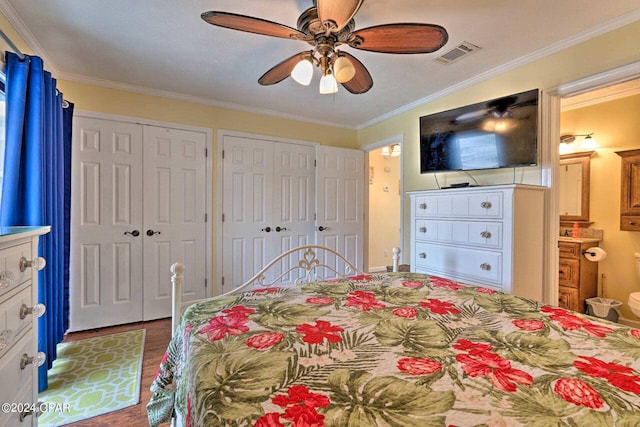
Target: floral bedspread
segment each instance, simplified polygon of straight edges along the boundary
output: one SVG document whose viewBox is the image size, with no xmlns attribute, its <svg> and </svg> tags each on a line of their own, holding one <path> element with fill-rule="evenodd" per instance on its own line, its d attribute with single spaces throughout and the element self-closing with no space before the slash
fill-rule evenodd
<svg viewBox="0 0 640 427">
<path fill-rule="evenodd" d="M 437 277 L 408 273 L 389 273 L 333 282 L 321 282 L 288 288 L 263 288 L 190 306 L 168 348 L 152 386 L 153 396 L 146 408 L 151 426 L 170 419 L 173 409 L 186 426 L 458 426 L 635 426 L 640 425 L 640 331 L 555 307 L 477 287 L 470 287 Z"/>
</svg>

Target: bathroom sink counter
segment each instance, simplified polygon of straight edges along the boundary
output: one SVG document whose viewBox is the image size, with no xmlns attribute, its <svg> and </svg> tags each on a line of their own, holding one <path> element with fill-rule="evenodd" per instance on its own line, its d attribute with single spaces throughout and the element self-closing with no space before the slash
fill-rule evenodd
<svg viewBox="0 0 640 427">
<path fill-rule="evenodd" d="M 597 243 L 601 241 L 601 240 L 602 239 L 589 237 L 577 238 L 562 236 L 558 236 L 558 240 L 564 242 L 586 243 Z"/>
</svg>

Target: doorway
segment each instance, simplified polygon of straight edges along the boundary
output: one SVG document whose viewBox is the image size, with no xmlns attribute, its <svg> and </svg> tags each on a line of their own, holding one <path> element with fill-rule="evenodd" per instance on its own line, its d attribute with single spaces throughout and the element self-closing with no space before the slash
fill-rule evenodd
<svg viewBox="0 0 640 427">
<path fill-rule="evenodd" d="M 590 151 L 590 184 L 582 189 L 581 196 L 587 195 L 591 207 L 587 210 L 589 227 L 582 230 L 582 237 L 595 237 L 601 240 L 596 244 L 606 252 L 607 257 L 593 265 L 597 271 L 598 296 L 621 301 L 623 305 L 620 312 L 621 320 L 637 319 L 628 308 L 627 303 L 629 294 L 638 290 L 638 282 L 633 254 L 640 248 L 640 233 L 621 230 L 620 204 L 621 200 L 621 157 L 616 153 L 637 149 L 639 145 L 637 140 L 638 126 L 637 118 L 640 111 L 640 79 L 634 79 L 561 99 L 561 117 L 560 122 L 561 134 L 575 136 L 575 141 L 559 145 L 569 153 Z M 591 147 L 584 148 L 585 136 L 590 134 Z M 564 200 L 566 193 L 560 192 L 560 200 Z"/>
<path fill-rule="evenodd" d="M 550 188 L 545 204 L 549 207 L 545 213 L 546 232 L 545 241 L 545 266 L 547 264 L 544 294 L 544 302 L 551 304 L 557 304 L 558 298 L 558 258 L 557 237 L 559 233 L 559 186 L 554 178 L 558 176 L 559 168 L 559 152 L 558 147 L 561 131 L 561 103 L 563 99 L 616 84 L 640 78 L 640 62 L 631 64 L 607 71 L 556 87 L 542 91 L 541 112 L 541 127 L 544 131 L 542 137 L 542 144 L 544 168 L 552 171 L 545 182 Z"/>
<path fill-rule="evenodd" d="M 392 265 L 393 261 L 392 249 L 395 247 L 402 248 L 402 199 L 403 195 L 402 182 L 402 149 L 403 135 L 383 140 L 363 148 L 366 152 L 367 164 L 367 230 L 368 238 L 366 272 L 377 272 L 386 271 L 387 267 Z M 400 264 L 402 259 L 402 254 L 400 254 Z"/>
</svg>

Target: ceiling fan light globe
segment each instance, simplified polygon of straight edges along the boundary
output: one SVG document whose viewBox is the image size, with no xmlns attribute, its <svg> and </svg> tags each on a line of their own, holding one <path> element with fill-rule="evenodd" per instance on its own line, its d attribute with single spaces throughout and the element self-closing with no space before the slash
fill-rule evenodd
<svg viewBox="0 0 640 427">
<path fill-rule="evenodd" d="M 329 94 L 336 93 L 338 90 L 337 82 L 335 78 L 332 74 L 326 74 L 322 76 L 320 81 L 319 90 L 320 94 Z"/>
<path fill-rule="evenodd" d="M 356 71 L 353 65 L 349 59 L 344 56 L 339 56 L 333 65 L 333 73 L 337 82 L 344 83 L 350 81 L 355 75 Z"/>
<path fill-rule="evenodd" d="M 308 59 L 304 59 L 299 62 L 295 66 L 291 73 L 291 77 L 298 83 L 305 86 L 309 85 L 312 79 L 313 73 L 313 65 Z"/>
</svg>

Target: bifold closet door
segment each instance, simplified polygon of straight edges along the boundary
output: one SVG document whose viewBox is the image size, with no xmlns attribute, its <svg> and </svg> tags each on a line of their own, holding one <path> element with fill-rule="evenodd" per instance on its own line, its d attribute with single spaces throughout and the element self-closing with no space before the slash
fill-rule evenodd
<svg viewBox="0 0 640 427">
<path fill-rule="evenodd" d="M 73 182 L 71 220 L 70 313 L 70 330 L 81 330 L 142 320 L 143 279 L 141 258 L 143 243 L 141 226 L 143 190 L 142 185 L 142 129 L 139 125 L 79 117 L 75 117 L 73 128 L 73 159 L 72 178 Z"/>
<path fill-rule="evenodd" d="M 314 160 L 316 151 L 313 146 L 253 138 L 225 135 L 223 139 L 223 162 L 222 185 L 223 189 L 222 254 L 222 291 L 228 291 L 248 280 L 270 261 L 284 251 L 300 245 L 314 242 L 313 217 L 315 202 Z M 293 259 L 284 260 L 272 270 L 265 281 L 270 283 L 289 267 Z M 291 284 L 297 277 L 286 275 L 278 279 L 279 285 Z"/>
<path fill-rule="evenodd" d="M 76 116 L 74 120 L 70 288 L 70 330 L 82 330 L 171 316 L 171 297 L 170 264 L 181 261 L 186 267 L 183 294 L 184 301 L 206 297 L 206 158 L 205 153 L 206 137 L 205 133 Z"/>
</svg>

